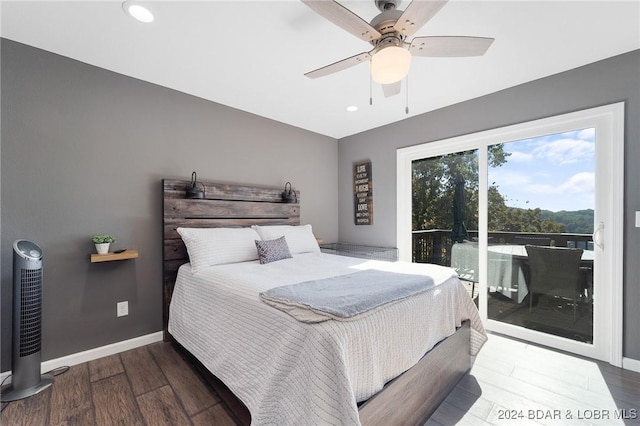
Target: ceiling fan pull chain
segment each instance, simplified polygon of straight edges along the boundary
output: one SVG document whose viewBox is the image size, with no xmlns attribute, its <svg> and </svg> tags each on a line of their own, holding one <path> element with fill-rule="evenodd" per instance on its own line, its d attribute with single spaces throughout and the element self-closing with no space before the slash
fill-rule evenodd
<svg viewBox="0 0 640 426">
<path fill-rule="evenodd" d="M 405 112 L 408 116 L 409 112 L 409 77 L 407 74 L 406 81 L 406 103 Z"/>
<path fill-rule="evenodd" d="M 369 86 L 370 92 L 370 106 L 372 106 L 372 77 L 371 72 L 369 72 L 370 82 L 370 88 Z M 370 59 L 370 67 L 371 65 L 371 57 Z"/>
</svg>

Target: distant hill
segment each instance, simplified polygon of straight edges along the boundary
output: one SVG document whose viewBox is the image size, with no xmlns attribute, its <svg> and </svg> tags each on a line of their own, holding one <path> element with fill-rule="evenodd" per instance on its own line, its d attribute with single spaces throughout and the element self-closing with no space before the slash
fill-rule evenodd
<svg viewBox="0 0 640 426">
<path fill-rule="evenodd" d="M 541 210 L 541 217 L 544 219 L 549 219 L 557 223 L 564 224 L 566 233 L 573 233 L 592 234 L 594 229 L 593 225 L 594 223 L 594 210 L 590 209 L 585 210 L 571 211 L 564 211 L 554 212 L 546 210 Z"/>
</svg>

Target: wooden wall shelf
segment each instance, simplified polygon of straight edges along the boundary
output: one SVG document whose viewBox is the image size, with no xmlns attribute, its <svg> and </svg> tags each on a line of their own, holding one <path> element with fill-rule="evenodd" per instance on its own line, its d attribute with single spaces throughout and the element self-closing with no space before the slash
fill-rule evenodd
<svg viewBox="0 0 640 426">
<path fill-rule="evenodd" d="M 138 251 L 133 249 L 128 249 L 121 253 L 116 253 L 110 252 L 106 254 L 97 254 L 95 253 L 91 254 L 91 263 L 125 260 L 138 258 Z"/>
</svg>

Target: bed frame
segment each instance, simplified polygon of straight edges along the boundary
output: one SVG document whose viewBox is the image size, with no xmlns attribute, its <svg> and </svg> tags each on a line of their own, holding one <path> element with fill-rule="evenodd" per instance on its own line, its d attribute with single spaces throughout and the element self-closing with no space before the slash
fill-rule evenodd
<svg viewBox="0 0 640 426">
<path fill-rule="evenodd" d="M 205 199 L 187 199 L 185 190 L 191 181 L 163 179 L 163 326 L 164 340 L 173 342 L 186 355 L 223 400 L 240 425 L 249 425 L 250 413 L 244 404 L 216 377 L 172 338 L 168 331 L 169 306 L 179 266 L 188 261 L 187 251 L 177 231 L 177 227 L 244 227 L 256 224 L 264 225 L 287 224 L 300 225 L 300 192 L 296 191 L 298 203 L 283 203 L 281 196 L 283 188 L 208 182 L 202 182 L 205 192 Z M 471 367 L 470 348 L 470 329 L 468 320 L 455 334 L 442 341 L 430 351 L 413 367 L 386 385 L 382 390 L 360 405 L 359 415 L 362 425 L 421 425 L 434 411 Z"/>
</svg>

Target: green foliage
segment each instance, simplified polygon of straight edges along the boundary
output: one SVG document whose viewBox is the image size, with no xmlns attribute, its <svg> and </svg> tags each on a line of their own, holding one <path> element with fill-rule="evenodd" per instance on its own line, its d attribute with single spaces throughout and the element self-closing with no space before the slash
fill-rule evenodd
<svg viewBox="0 0 640 426">
<path fill-rule="evenodd" d="M 543 219 L 545 219 L 562 224 L 568 233 L 585 234 L 592 234 L 594 230 L 594 210 L 590 209 L 585 210 L 571 211 L 563 211 L 555 212 L 544 210 L 541 213 Z"/>
<path fill-rule="evenodd" d="M 109 243 L 113 243 L 116 241 L 115 238 L 109 235 L 105 234 L 97 234 L 91 237 L 91 241 L 96 244 Z"/>
<path fill-rule="evenodd" d="M 488 227 L 490 232 L 495 231 L 539 233 L 560 233 L 567 232 L 561 223 L 557 223 L 550 218 L 542 216 L 542 210 L 538 208 L 532 209 L 527 209 L 511 207 L 507 206 L 504 197 L 500 194 L 497 186 L 490 186 L 488 202 L 489 206 Z"/>
<path fill-rule="evenodd" d="M 412 187 L 413 217 L 413 230 L 434 229 L 450 229 L 453 223 L 452 210 L 454 183 L 453 179 L 459 171 L 466 179 L 465 188 L 469 191 L 477 190 L 477 151 L 471 151 L 451 154 L 415 161 L 413 163 Z"/>
<path fill-rule="evenodd" d="M 412 193 L 413 210 L 412 214 L 413 230 L 436 229 L 451 229 L 453 222 L 453 210 L 454 180 L 458 172 L 465 178 L 466 210 L 466 218 L 465 222 L 467 229 L 478 229 L 478 150 L 472 150 L 419 160 L 413 162 L 412 185 L 413 195 Z M 497 167 L 505 163 L 510 153 L 505 152 L 502 143 L 489 147 L 489 164 L 493 167 Z"/>
</svg>

